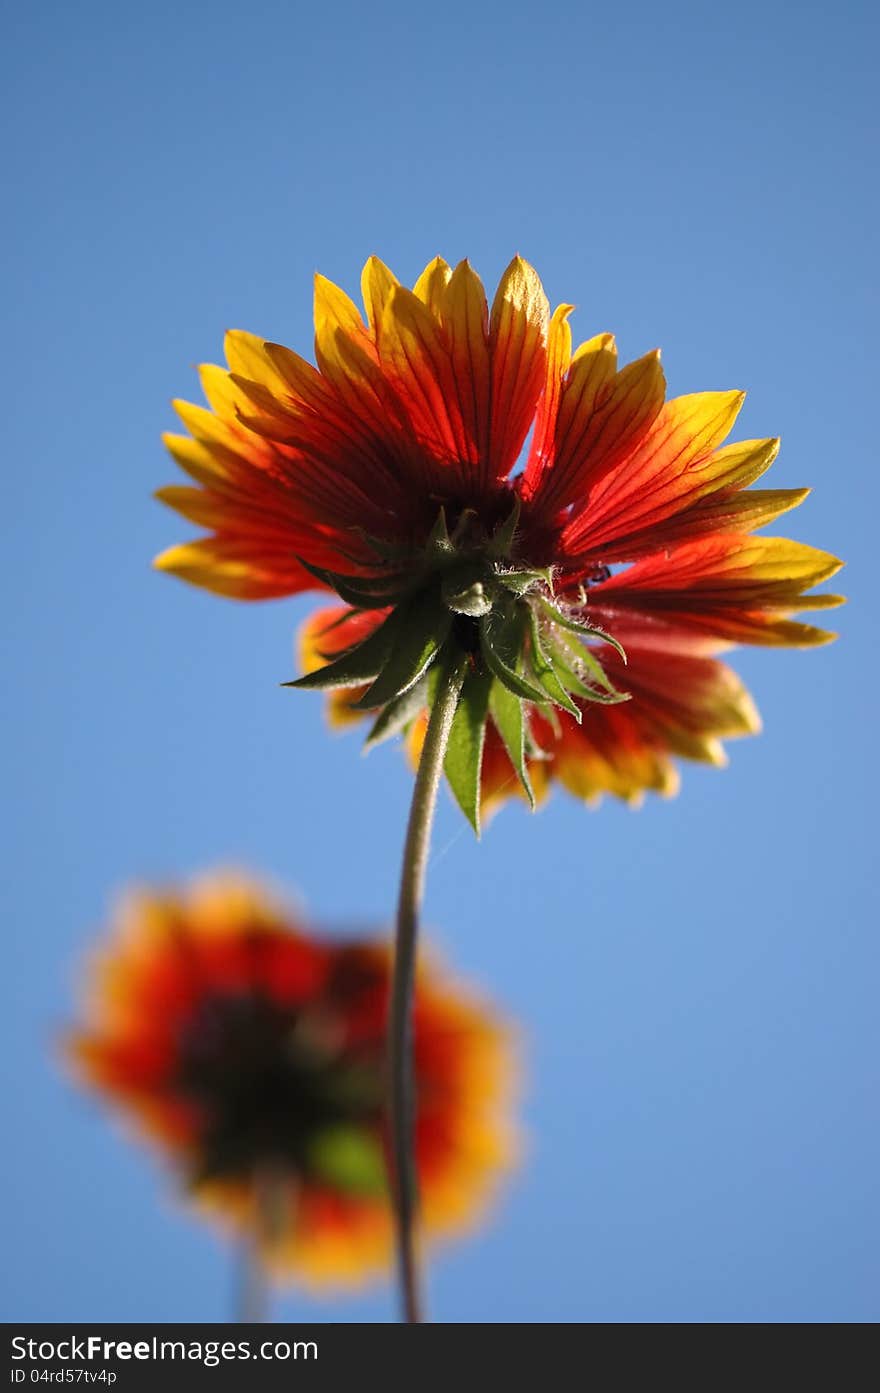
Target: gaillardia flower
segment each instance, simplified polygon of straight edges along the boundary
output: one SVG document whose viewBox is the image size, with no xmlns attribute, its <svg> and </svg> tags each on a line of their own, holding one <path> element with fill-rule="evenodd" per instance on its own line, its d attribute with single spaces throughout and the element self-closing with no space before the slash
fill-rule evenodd
<svg viewBox="0 0 880 1393">
<path fill-rule="evenodd" d="M 201 380 L 211 409 L 179 404 L 189 435 L 168 437 L 169 448 L 196 486 L 164 488 L 158 496 L 212 535 L 164 552 L 156 564 L 200 586 L 247 600 L 327 588 L 345 603 L 311 623 L 307 642 L 322 664 L 293 685 L 344 690 L 335 707 L 375 714 L 371 741 L 419 724 L 445 673 L 456 668 L 462 685 L 444 766 L 455 796 L 476 824 L 481 797 L 498 796 L 516 774 L 527 794 L 553 777 L 587 800 L 608 792 L 627 799 L 674 788 L 673 756 L 722 763 L 721 738 L 756 731 L 758 716 L 741 682 L 715 655 L 735 642 L 809 647 L 833 636 L 792 616 L 839 603 L 838 597 L 806 593 L 840 568 L 836 558 L 800 543 L 752 534 L 803 500 L 808 490 L 751 489 L 776 456 L 776 439 L 724 443 L 743 401 L 741 391 L 704 392 L 667 400 L 658 352 L 619 369 L 613 337 L 600 333 L 572 352 L 568 304 L 552 313 L 535 271 L 518 257 L 507 267 L 489 311 L 481 282 L 469 265 L 433 260 L 409 291 L 374 257 L 362 273 L 366 318 L 343 292 L 319 275 L 315 293 L 316 367 L 279 345 L 236 331 L 226 336 L 227 369 L 204 367 Z"/>
<path fill-rule="evenodd" d="M 111 943 L 95 965 L 85 1023 L 69 1039 L 68 1052 L 80 1075 L 111 1101 L 173 1161 L 193 1199 L 233 1230 L 257 1242 L 268 1271 L 314 1284 L 347 1284 L 390 1269 L 393 1221 L 387 1193 L 383 1113 L 385 1026 L 391 955 L 384 942 L 317 938 L 255 882 L 228 873 L 197 881 L 183 894 L 140 893 L 122 907 Z M 452 1234 L 478 1219 L 514 1151 L 511 1090 L 514 1074 L 510 1036 L 482 1004 L 430 967 L 421 968 L 413 1007 L 417 1099 L 415 1145 L 423 1223 L 428 1238 Z"/>
</svg>

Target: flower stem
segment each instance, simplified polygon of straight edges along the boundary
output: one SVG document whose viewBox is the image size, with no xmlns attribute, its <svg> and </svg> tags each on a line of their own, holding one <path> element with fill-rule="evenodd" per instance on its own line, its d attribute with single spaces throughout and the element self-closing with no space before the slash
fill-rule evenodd
<svg viewBox="0 0 880 1393">
<path fill-rule="evenodd" d="M 416 777 L 405 842 L 400 883 L 388 1031 L 389 1109 L 391 1137 L 391 1176 L 402 1315 L 407 1324 L 423 1320 L 415 1240 L 416 1194 L 416 1169 L 414 1151 L 414 1086 L 412 1048 L 412 1011 L 419 913 L 423 896 L 432 825 L 449 736 L 464 678 L 464 662 L 455 660 L 446 665 L 432 707 Z"/>
<path fill-rule="evenodd" d="M 236 1302 L 236 1320 L 240 1323 L 262 1323 L 266 1322 L 267 1300 L 266 1281 L 257 1243 L 253 1235 L 245 1233 L 240 1242 Z"/>
<path fill-rule="evenodd" d="M 241 1323 L 264 1323 L 268 1320 L 269 1306 L 269 1288 L 263 1250 L 265 1242 L 277 1238 L 288 1218 L 285 1212 L 286 1196 L 283 1178 L 270 1168 L 257 1168 L 251 1176 L 252 1204 L 251 1221 L 242 1236 L 240 1247 L 235 1320 Z"/>
</svg>

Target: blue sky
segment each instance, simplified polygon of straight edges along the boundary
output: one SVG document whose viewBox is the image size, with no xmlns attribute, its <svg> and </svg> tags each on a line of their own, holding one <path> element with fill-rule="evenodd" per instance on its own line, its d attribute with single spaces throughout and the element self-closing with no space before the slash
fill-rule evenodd
<svg viewBox="0 0 880 1393">
<path fill-rule="evenodd" d="M 242 606 L 197 593 L 150 571 L 150 557 L 186 532 L 149 494 L 175 475 L 159 444 L 173 396 L 198 396 L 194 364 L 219 357 L 224 328 L 243 327 L 310 353 L 311 274 L 318 268 L 354 293 L 363 259 L 374 251 L 409 280 L 433 254 L 470 258 L 490 283 L 517 250 L 538 266 L 551 299 L 577 302 L 576 333 L 615 330 L 626 359 L 661 343 L 671 392 L 746 386 L 740 436 L 782 435 L 772 487 L 814 486 L 812 498 L 779 529 L 848 558 L 840 643 L 813 653 L 745 652 L 735 658 L 764 715 L 765 734 L 733 746 L 727 772 L 687 768 L 678 800 L 590 813 L 560 794 L 534 819 L 520 806 L 503 811 L 477 847 L 448 800 L 440 808 L 427 917 L 448 958 L 520 1021 L 529 1068 L 524 1104 L 530 1154 L 487 1230 L 439 1258 L 429 1276 L 434 1314 L 444 1320 L 868 1320 L 877 1318 L 876 643 L 868 638 L 876 592 L 876 201 L 873 74 L 878 21 L 868 4 L 599 6 L 198 4 L 5 6 L 6 264 L 7 641 L 5 854 L 7 1135 L 5 1320 L 219 1320 L 228 1313 L 230 1255 L 175 1203 L 165 1177 L 56 1067 L 53 1042 L 70 1013 L 79 968 L 116 888 L 133 878 L 168 877 L 230 861 L 264 870 L 302 893 L 317 919 L 388 920 L 411 776 L 393 748 L 361 759 L 356 737 L 330 738 L 316 698 L 278 688 L 293 672 L 292 635 L 309 601 Z M 330 1307 L 289 1292 L 277 1311 L 304 1319 L 386 1319 L 393 1298 L 385 1287 Z"/>
</svg>

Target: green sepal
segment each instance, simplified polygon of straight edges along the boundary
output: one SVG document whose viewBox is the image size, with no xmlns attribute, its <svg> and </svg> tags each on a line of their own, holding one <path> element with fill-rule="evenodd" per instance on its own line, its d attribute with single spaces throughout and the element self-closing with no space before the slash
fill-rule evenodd
<svg viewBox="0 0 880 1393">
<path fill-rule="evenodd" d="M 450 550 L 455 550 L 456 546 L 466 543 L 469 533 L 473 532 L 475 523 L 479 524 L 479 516 L 477 510 L 472 507 L 465 507 L 460 513 L 451 537 L 448 538 Z"/>
<path fill-rule="evenodd" d="M 433 668 L 417 683 L 385 706 L 370 729 L 363 746 L 365 752 L 374 746 L 404 731 L 430 703 L 429 680 L 433 673 Z"/>
<path fill-rule="evenodd" d="M 548 568 L 544 570 L 526 570 L 503 572 L 496 573 L 496 578 L 499 584 L 503 586 L 511 593 L 517 596 L 521 596 L 526 594 L 539 584 L 546 586 L 551 585 L 552 569 Z"/>
<path fill-rule="evenodd" d="M 358 645 L 349 649 L 334 661 L 319 669 L 282 685 L 286 687 L 309 690 L 321 690 L 359 686 L 372 681 L 382 672 L 394 651 L 400 624 L 400 610 L 394 610 L 376 630 Z"/>
<path fill-rule="evenodd" d="M 449 535 L 446 517 L 445 508 L 441 507 L 427 539 L 425 546 L 425 553 L 429 555 L 448 555 L 453 549 L 453 545 Z"/>
<path fill-rule="evenodd" d="M 441 594 L 444 602 L 452 611 L 474 618 L 481 618 L 490 612 L 493 606 L 491 583 L 487 586 L 488 579 L 484 568 L 478 564 L 455 567 L 441 582 Z"/>
<path fill-rule="evenodd" d="M 552 701 L 573 716 L 579 724 L 582 719 L 582 713 L 556 675 L 552 661 L 545 652 L 541 640 L 539 621 L 534 608 L 529 609 L 531 643 L 530 663 L 535 676 Z"/>
<path fill-rule="evenodd" d="M 387 1191 L 387 1175 L 381 1140 L 366 1127 L 347 1124 L 337 1124 L 322 1128 L 309 1140 L 305 1159 L 308 1170 L 323 1182 L 347 1192 L 369 1195 L 381 1195 Z"/>
<path fill-rule="evenodd" d="M 352 709 L 365 711 L 381 707 L 405 693 L 419 681 L 437 657 L 451 630 L 452 615 L 436 594 L 427 593 L 395 611 L 400 617 L 393 649 L 367 692 L 356 702 L 352 703 Z"/>
<path fill-rule="evenodd" d="M 504 559 L 510 555 L 521 512 L 521 500 L 517 494 L 513 500 L 511 511 L 507 518 L 500 525 L 490 540 L 486 549 L 487 556 L 497 559 Z"/>
<path fill-rule="evenodd" d="M 488 668 L 507 689 L 519 699 L 545 706 L 548 699 L 546 692 L 523 677 L 518 670 L 522 659 L 525 636 L 526 616 L 516 607 L 506 614 L 496 609 L 484 619 L 480 626 L 481 650 Z"/>
<path fill-rule="evenodd" d="M 569 691 L 586 700 L 606 704 L 619 704 L 630 699 L 629 694 L 620 692 L 613 684 L 596 658 L 585 646 L 579 645 L 577 650 L 562 639 L 550 642 L 551 653 L 557 678 Z M 588 670 L 599 686 L 589 686 L 572 665 L 580 665 Z"/>
<path fill-rule="evenodd" d="M 535 808 L 535 800 L 528 774 L 525 755 L 525 717 L 522 702 L 498 679 L 492 681 L 489 705 L 494 723 L 530 803 L 531 809 Z"/>
<path fill-rule="evenodd" d="M 409 563 L 411 556 L 411 547 L 409 543 L 402 544 L 373 536 L 361 528 L 355 528 L 354 530 L 380 559 L 386 562 L 399 562 L 403 566 Z"/>
<path fill-rule="evenodd" d="M 373 580 L 369 578 L 343 575 L 311 564 L 301 558 L 297 558 L 300 564 L 311 574 L 335 591 L 344 602 L 358 609 L 366 610 L 393 607 L 407 591 L 400 577 L 390 577 Z"/>
<path fill-rule="evenodd" d="M 465 678 L 452 724 L 444 764 L 444 770 L 452 792 L 458 804 L 479 838 L 480 832 L 480 802 L 482 758 L 492 678 L 490 674 L 469 672 Z"/>
<path fill-rule="evenodd" d="M 627 660 L 625 649 L 617 640 L 600 628 L 578 620 L 564 613 L 546 598 L 542 598 L 541 605 L 552 622 L 567 630 L 583 637 L 594 638 L 607 643 L 616 650 L 625 664 Z"/>
</svg>

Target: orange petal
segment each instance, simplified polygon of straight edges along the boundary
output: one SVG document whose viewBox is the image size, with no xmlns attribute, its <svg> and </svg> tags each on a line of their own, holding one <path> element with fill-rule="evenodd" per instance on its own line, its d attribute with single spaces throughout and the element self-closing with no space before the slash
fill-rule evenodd
<svg viewBox="0 0 880 1393">
<path fill-rule="evenodd" d="M 827 607 L 827 598 L 801 593 L 834 575 L 843 563 L 828 553 L 784 539 L 729 534 L 685 542 L 667 554 L 650 555 L 592 588 L 590 594 L 593 611 L 613 627 L 621 614 L 634 613 L 671 628 L 710 634 L 722 639 L 774 645 L 809 646 L 828 641 L 834 636 L 811 626 L 788 622 L 786 616 L 794 609 Z"/>
<path fill-rule="evenodd" d="M 637 448 L 662 407 L 666 384 L 657 352 L 650 353 L 611 376 L 613 342 L 602 336 L 585 347 L 584 354 L 575 357 L 563 388 L 558 412 L 555 455 L 552 464 L 538 480 L 524 481 L 525 492 L 549 520 L 568 503 L 581 499 Z"/>
<path fill-rule="evenodd" d="M 220 537 L 216 536 L 172 547 L 159 555 L 153 563 L 157 570 L 168 572 L 194 585 L 231 598 L 252 600 L 278 597 L 316 588 L 316 579 L 298 563 L 282 543 L 273 547 L 252 538 Z"/>
<path fill-rule="evenodd" d="M 770 465 L 778 449 L 778 441 L 757 441 L 719 451 L 717 447 L 730 431 L 745 395 L 738 392 L 705 392 L 675 399 L 664 404 L 645 437 L 628 456 L 591 487 L 588 506 L 575 514 L 565 532 L 565 548 L 576 552 L 582 540 L 595 548 L 619 535 L 659 521 L 714 489 L 748 483 Z"/>
<path fill-rule="evenodd" d="M 491 433 L 487 456 L 491 480 L 506 477 L 513 468 L 533 420 L 546 372 L 549 305 L 538 275 L 529 264 L 517 255 L 506 269 L 499 284 L 492 308 L 489 336 L 492 370 L 491 400 L 492 404 Z"/>
</svg>

